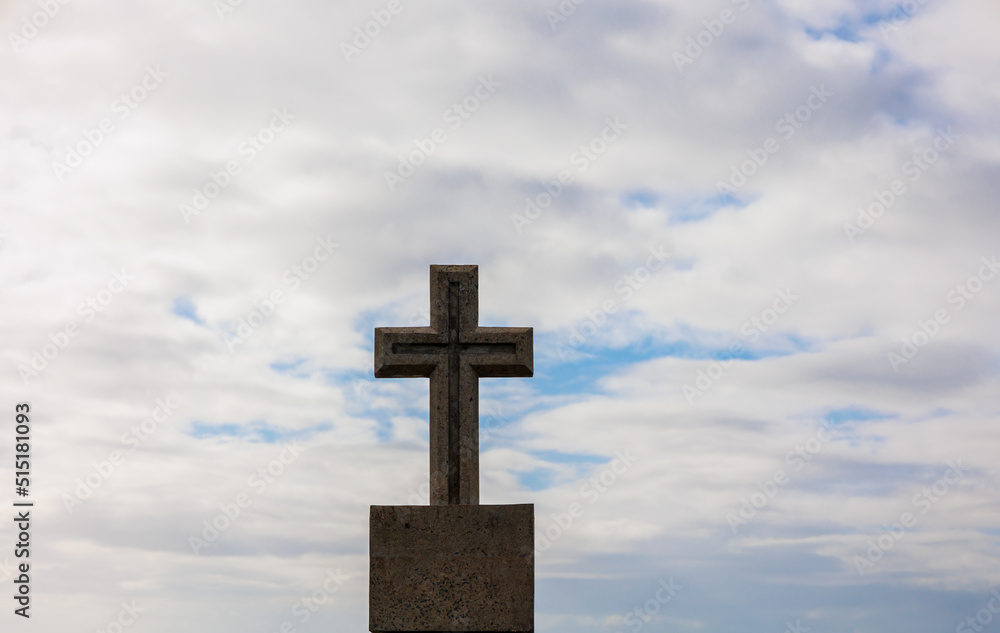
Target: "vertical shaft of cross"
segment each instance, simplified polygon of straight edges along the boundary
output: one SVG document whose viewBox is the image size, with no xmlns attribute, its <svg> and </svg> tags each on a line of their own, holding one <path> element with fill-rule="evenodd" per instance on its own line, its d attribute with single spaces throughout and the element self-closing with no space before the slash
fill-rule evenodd
<svg viewBox="0 0 1000 633">
<path fill-rule="evenodd" d="M 532 376 L 532 328 L 478 327 L 478 266 L 432 266 L 430 272 L 431 325 L 427 327 L 375 328 L 375 376 L 380 378 L 397 377 L 428 377 L 430 381 L 430 505 L 479 504 L 478 381 L 480 377 Z"/>
<path fill-rule="evenodd" d="M 462 457 L 462 444 L 463 436 L 473 432 L 478 445 L 478 424 L 473 428 L 463 429 L 463 417 L 460 411 L 462 400 L 461 360 L 458 349 L 460 325 L 459 320 L 459 304 L 460 282 L 448 281 L 448 377 L 449 381 L 447 447 L 448 462 L 447 483 L 447 504 L 461 504 L 461 487 L 463 470 Z M 478 503 L 478 472 L 469 472 L 466 479 L 476 479 L 476 490 L 470 495 L 468 503 Z M 478 402 L 478 380 L 473 380 L 471 386 L 475 393 L 474 401 Z M 442 430 L 437 428 L 438 434 Z"/>
<path fill-rule="evenodd" d="M 432 327 L 442 334 L 442 344 L 420 347 L 404 344 L 399 345 L 400 350 L 424 351 L 442 355 L 430 374 L 431 390 L 429 437 L 431 458 L 430 465 L 430 504 L 438 505 L 478 504 L 479 499 L 478 444 L 478 375 L 463 356 L 474 349 L 481 351 L 487 348 L 465 344 L 464 339 L 475 327 L 466 327 L 471 316 L 473 325 L 477 319 L 477 286 L 474 275 L 453 273 L 439 277 L 437 285 L 432 282 L 432 306 L 436 307 L 432 316 Z"/>
</svg>

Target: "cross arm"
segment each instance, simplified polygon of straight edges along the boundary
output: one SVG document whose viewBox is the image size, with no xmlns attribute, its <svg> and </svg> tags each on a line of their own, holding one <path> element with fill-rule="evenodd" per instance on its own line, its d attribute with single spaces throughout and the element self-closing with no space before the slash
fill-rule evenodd
<svg viewBox="0 0 1000 633">
<path fill-rule="evenodd" d="M 440 357 L 430 353 L 397 352 L 396 348 L 401 344 L 411 345 L 416 344 L 439 345 L 443 342 L 441 334 L 429 327 L 377 327 L 374 336 L 374 374 L 376 378 L 415 377 L 429 377 L 431 372 L 440 361 Z"/>
<path fill-rule="evenodd" d="M 533 377 L 533 327 L 478 327 L 463 339 L 466 344 L 481 348 L 483 353 L 468 356 L 469 362 L 480 377 Z"/>
</svg>

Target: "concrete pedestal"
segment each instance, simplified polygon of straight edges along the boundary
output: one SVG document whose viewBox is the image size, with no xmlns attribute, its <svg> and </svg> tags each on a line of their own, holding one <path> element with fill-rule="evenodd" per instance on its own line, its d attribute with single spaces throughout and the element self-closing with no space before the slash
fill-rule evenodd
<svg viewBox="0 0 1000 633">
<path fill-rule="evenodd" d="M 370 506 L 370 629 L 373 633 L 451 631 L 500 631 L 526 633 L 533 631 L 534 591 L 534 517 L 532 504 L 500 505 Z"/>
</svg>

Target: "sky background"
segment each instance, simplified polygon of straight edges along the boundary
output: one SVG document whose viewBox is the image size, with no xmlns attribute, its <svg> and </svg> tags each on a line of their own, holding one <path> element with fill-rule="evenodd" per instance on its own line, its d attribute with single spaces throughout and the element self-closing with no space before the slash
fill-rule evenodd
<svg viewBox="0 0 1000 633">
<path fill-rule="evenodd" d="M 427 380 L 373 379 L 373 327 L 427 324 L 429 264 L 479 264 L 481 325 L 534 327 L 535 376 L 481 381 L 481 502 L 536 504 L 536 630 L 548 633 L 998 631 L 991 590 L 1000 585 L 999 330 L 1000 7 L 989 0 L 656 2 L 282 2 L 8 1 L 0 4 L 0 201 L 1 482 L 3 499 L 13 499 L 13 406 L 27 400 L 33 408 L 32 620 L 24 623 L 6 597 L 2 630 L 272 633 L 367 630 L 367 527 L 369 505 L 427 503 Z M 2 595 L 10 595 L 15 529 L 10 517 L 0 522 Z"/>
</svg>

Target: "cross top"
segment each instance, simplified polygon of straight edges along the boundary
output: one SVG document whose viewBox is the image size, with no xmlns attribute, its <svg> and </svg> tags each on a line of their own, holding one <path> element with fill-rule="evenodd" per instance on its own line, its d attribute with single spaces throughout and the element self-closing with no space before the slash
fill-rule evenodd
<svg viewBox="0 0 1000 633">
<path fill-rule="evenodd" d="M 482 327 L 478 325 L 478 265 L 430 265 L 430 327 L 375 327 L 374 346 L 374 374 L 376 378 L 430 377 L 430 505 L 479 504 L 479 412 L 478 379 L 482 377 L 531 377 L 533 373 L 533 328 Z"/>
</svg>

